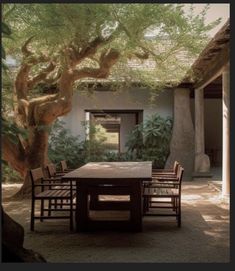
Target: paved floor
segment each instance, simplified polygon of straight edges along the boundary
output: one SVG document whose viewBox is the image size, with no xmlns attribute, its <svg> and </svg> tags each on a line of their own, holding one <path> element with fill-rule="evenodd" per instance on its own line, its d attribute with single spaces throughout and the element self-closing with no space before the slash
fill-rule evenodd
<svg viewBox="0 0 235 271">
<path fill-rule="evenodd" d="M 169 262 L 205 263 L 207 262 L 216 263 L 229 262 L 229 242 L 230 238 L 229 227 L 230 223 L 229 210 L 229 206 L 221 200 L 219 191 L 208 185 L 207 181 L 196 181 L 192 182 L 184 182 L 182 192 L 182 228 L 177 228 L 174 218 L 144 217 L 143 221 L 144 227 L 143 232 L 139 233 L 132 233 L 104 231 L 89 233 L 70 233 L 69 228 L 68 221 L 56 221 L 36 222 L 36 232 L 29 232 L 30 206 L 30 200 L 18 201 L 10 201 L 5 198 L 16 190 L 16 186 L 3 186 L 3 204 L 7 213 L 25 227 L 25 239 L 24 246 L 39 252 L 50 262 L 148 262 L 164 263 Z"/>
</svg>

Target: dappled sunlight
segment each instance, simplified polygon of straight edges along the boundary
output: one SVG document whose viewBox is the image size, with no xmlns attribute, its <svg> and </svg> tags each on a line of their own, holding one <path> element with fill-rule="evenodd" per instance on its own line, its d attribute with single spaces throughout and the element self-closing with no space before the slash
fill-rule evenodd
<svg viewBox="0 0 235 271">
<path fill-rule="evenodd" d="M 230 219 L 228 205 L 221 204 L 219 192 L 215 191 L 206 185 L 201 183 L 191 183 L 192 188 L 190 193 L 190 184 L 187 184 L 187 193 L 182 192 L 182 228 L 177 228 L 175 217 L 143 217 L 143 232 L 137 233 L 131 232 L 99 231 L 88 233 L 78 233 L 69 231 L 69 224 L 67 220 L 45 220 L 44 222 L 36 221 L 34 233 L 30 231 L 30 223 L 31 201 L 30 199 L 19 201 L 3 201 L 3 206 L 6 212 L 14 219 L 24 227 L 25 231 L 24 247 L 32 249 L 46 256 L 49 261 L 62 261 L 59 255 L 63 255 L 63 262 L 77 262 L 90 259 L 93 261 L 110 257 L 109 255 L 117 255 L 117 249 L 119 252 L 119 257 L 125 257 L 126 252 L 131 255 L 132 253 L 144 255 L 145 259 L 154 259 L 147 255 L 156 255 L 165 261 L 172 255 L 176 255 L 177 259 L 182 260 L 200 261 L 202 260 L 214 262 L 229 258 L 229 225 Z M 99 199 L 106 200 L 112 200 L 117 198 L 103 194 Z M 3 187 L 4 192 L 6 196 L 9 192 L 8 187 Z M 180 246 L 184 248 L 186 252 L 183 254 L 179 251 Z M 39 214 L 39 205 L 37 202 L 36 207 L 36 213 Z M 119 195 L 120 199 L 126 200 L 128 196 L 123 196 Z M 101 211 L 98 216 L 103 216 Z M 97 220 L 97 214 L 94 214 Z"/>
<path fill-rule="evenodd" d="M 229 222 L 230 224 L 229 216 L 213 215 L 202 215 L 203 219 L 207 222 L 210 227 L 210 229 L 208 230 L 204 230 L 204 234 L 214 238 L 215 241 L 220 243 L 222 238 L 222 242 L 229 247 L 229 244 L 227 244 L 226 240 L 229 240 Z M 222 227 L 221 228 L 221 223 L 224 226 Z"/>
<path fill-rule="evenodd" d="M 182 195 L 182 201 L 193 201 L 203 199 L 203 197 L 199 195 Z"/>
<path fill-rule="evenodd" d="M 223 216 L 223 217 L 219 215 L 202 215 L 203 219 L 207 222 L 220 223 L 229 223 L 229 217 L 227 216 Z"/>
</svg>

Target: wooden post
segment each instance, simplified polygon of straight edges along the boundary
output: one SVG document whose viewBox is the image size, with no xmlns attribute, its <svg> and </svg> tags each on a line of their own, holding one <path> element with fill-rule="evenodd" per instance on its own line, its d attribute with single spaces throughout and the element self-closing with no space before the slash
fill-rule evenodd
<svg viewBox="0 0 235 271">
<path fill-rule="evenodd" d="M 230 133 L 230 81 L 230 74 L 229 65 L 230 64 L 226 65 L 222 75 L 223 85 L 223 106 L 222 104 L 223 112 L 223 139 L 222 168 L 222 196 L 224 197 L 229 196 L 230 190 Z"/>
</svg>

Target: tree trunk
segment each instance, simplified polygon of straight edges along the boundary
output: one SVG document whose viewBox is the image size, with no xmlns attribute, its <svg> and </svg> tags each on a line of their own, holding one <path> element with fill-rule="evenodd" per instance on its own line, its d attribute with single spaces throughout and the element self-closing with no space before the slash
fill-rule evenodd
<svg viewBox="0 0 235 271">
<path fill-rule="evenodd" d="M 23 56 L 21 66 L 16 76 L 14 93 L 17 101 L 15 121 L 18 126 L 29 130 L 29 137 L 28 142 L 22 142 L 19 140 L 18 144 L 14 144 L 6 137 L 3 141 L 4 150 L 3 154 L 3 158 L 10 166 L 21 174 L 24 182 L 20 190 L 15 196 L 18 197 L 29 197 L 31 190 L 31 184 L 28 170 L 40 167 L 44 168 L 49 161 L 47 156 L 48 144 L 48 131 L 44 128 L 51 125 L 57 118 L 66 114 L 71 111 L 72 107 L 73 87 L 74 82 L 88 77 L 95 78 L 107 78 L 113 65 L 118 61 L 120 54 L 116 49 L 111 48 L 101 53 L 99 61 L 99 67 L 95 68 L 87 67 L 82 66 L 79 70 L 78 65 L 85 59 L 94 56 L 101 45 L 105 45 L 108 40 L 97 37 L 81 50 L 69 45 L 61 54 L 65 57 L 66 61 L 62 66 L 58 73 L 59 77 L 55 77 L 58 89 L 58 93 L 36 97 L 30 99 L 30 92 L 40 83 L 46 80 L 48 75 L 56 68 L 56 62 L 45 55 L 35 56 L 28 47 L 33 38 L 31 36 L 24 44 L 21 49 Z M 36 76 L 32 77 L 30 73 L 35 66 L 42 63 L 48 63 L 48 66 L 39 70 Z"/>
<path fill-rule="evenodd" d="M 23 177 L 24 181 L 22 186 L 18 192 L 12 197 L 17 198 L 29 198 L 31 195 L 31 185 L 32 187 L 31 180 L 29 174 L 29 169 L 33 169 L 38 167 L 42 167 L 44 171 L 46 166 L 49 162 L 48 155 L 47 153 L 48 149 L 48 131 L 43 128 L 32 128 L 32 127 L 28 130 L 30 130 L 29 137 L 29 149 L 27 153 L 24 165 Z"/>
</svg>

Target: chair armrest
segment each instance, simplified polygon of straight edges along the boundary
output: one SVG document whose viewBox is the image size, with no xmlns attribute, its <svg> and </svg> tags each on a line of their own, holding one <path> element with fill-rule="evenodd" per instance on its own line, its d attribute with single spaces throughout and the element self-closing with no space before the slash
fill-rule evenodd
<svg viewBox="0 0 235 271">
<path fill-rule="evenodd" d="M 174 171 L 170 169 L 152 169 L 152 172 L 161 173 L 161 172 L 166 173 L 173 173 Z"/>
<path fill-rule="evenodd" d="M 175 180 L 176 181 L 179 179 L 175 176 L 152 176 L 152 180 L 163 180 L 163 181 L 165 180 L 168 181 L 166 180 L 173 181 Z"/>
<path fill-rule="evenodd" d="M 152 176 L 167 176 L 172 177 L 170 176 L 175 176 L 177 175 L 173 172 L 169 173 L 165 173 L 161 172 L 161 173 L 152 172 Z"/>
</svg>

